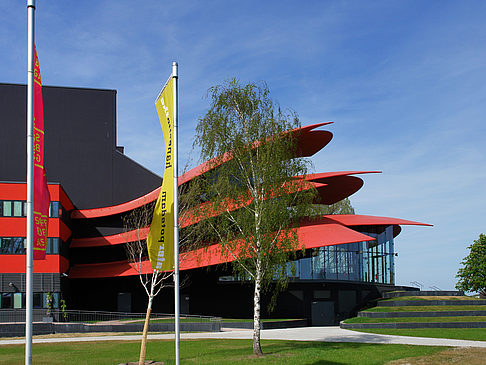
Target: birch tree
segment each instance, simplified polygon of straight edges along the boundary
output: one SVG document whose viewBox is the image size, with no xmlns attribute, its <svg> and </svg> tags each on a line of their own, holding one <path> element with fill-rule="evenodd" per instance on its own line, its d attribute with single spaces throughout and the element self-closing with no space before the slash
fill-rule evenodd
<svg viewBox="0 0 486 365">
<path fill-rule="evenodd" d="M 298 219 L 311 205 L 315 192 L 302 180 L 297 180 L 293 176 L 306 175 L 309 161 L 296 157 L 298 150 L 295 135 L 287 132 L 301 126 L 295 113 L 283 112 L 271 99 L 267 86 L 250 83 L 243 86 L 236 80 L 231 80 L 222 85 L 211 88 L 208 92 L 211 103 L 209 110 L 198 122 L 194 146 L 201 150 L 201 162 L 207 161 L 207 171 L 200 177 L 191 182 L 191 187 L 199 191 L 199 203 L 204 203 L 205 208 L 198 212 L 199 216 L 206 216 L 197 223 L 207 228 L 206 239 L 213 236 L 221 246 L 223 254 L 234 263 L 236 275 L 250 279 L 254 282 L 253 299 L 254 312 L 253 351 L 255 355 L 262 355 L 260 340 L 261 293 L 272 283 L 272 288 L 283 289 L 288 281 L 287 263 L 300 247 L 295 229 Z"/>
</svg>

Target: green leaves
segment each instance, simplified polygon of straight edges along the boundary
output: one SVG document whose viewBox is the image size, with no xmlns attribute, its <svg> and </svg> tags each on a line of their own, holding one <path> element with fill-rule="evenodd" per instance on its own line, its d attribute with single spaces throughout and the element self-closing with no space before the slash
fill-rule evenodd
<svg viewBox="0 0 486 365">
<path fill-rule="evenodd" d="M 235 78 L 223 84 L 210 89 L 208 95 L 211 99 L 210 109 L 199 121 L 196 131 L 195 145 L 201 149 L 201 163 L 207 162 L 205 173 L 188 184 L 187 190 L 190 195 L 197 196 L 194 200 L 200 219 L 188 229 L 195 229 L 202 233 L 198 237 L 216 236 L 223 252 L 233 261 L 236 275 L 240 277 L 250 277 L 254 282 L 254 354 L 261 355 L 259 339 L 260 293 L 275 282 L 271 305 L 275 305 L 276 294 L 288 284 L 287 263 L 299 248 L 295 227 L 299 218 L 310 209 L 316 192 L 312 186 L 305 186 L 305 179 L 295 179 L 294 176 L 306 175 L 309 161 L 297 157 L 297 135 L 288 132 L 301 126 L 294 112 L 285 113 L 271 100 L 267 86 L 252 83 L 242 86 Z M 202 210 L 197 207 L 203 200 L 206 204 Z M 189 190 L 198 192 L 192 195 Z"/>
<path fill-rule="evenodd" d="M 456 285 L 456 289 L 473 292 L 478 292 L 485 296 L 486 296 L 486 235 L 480 234 L 479 239 L 474 241 L 474 243 L 468 247 L 471 253 L 460 263 L 464 266 L 459 269 L 456 277 L 460 279 Z"/>
<path fill-rule="evenodd" d="M 195 146 L 201 149 L 201 162 L 208 161 L 208 171 L 191 183 L 190 189 L 197 191 L 211 207 L 200 213 L 208 215 L 197 224 L 214 231 L 227 254 L 236 257 L 236 269 L 254 277 L 258 262 L 265 281 L 288 280 L 282 268 L 299 247 L 297 236 L 293 229 L 304 212 L 308 212 L 316 193 L 314 187 L 304 189 L 305 180 L 294 180 L 294 176 L 305 175 L 309 166 L 309 160 L 296 157 L 298 135 L 289 131 L 300 127 L 300 123 L 294 112 L 284 112 L 270 97 L 266 84 L 249 83 L 243 86 L 235 78 L 222 85 L 211 88 L 208 93 L 211 103 L 208 112 L 200 118 L 196 131 Z M 218 217 L 214 217 L 214 212 L 221 212 Z M 208 233 L 204 237 L 215 236 Z"/>
</svg>

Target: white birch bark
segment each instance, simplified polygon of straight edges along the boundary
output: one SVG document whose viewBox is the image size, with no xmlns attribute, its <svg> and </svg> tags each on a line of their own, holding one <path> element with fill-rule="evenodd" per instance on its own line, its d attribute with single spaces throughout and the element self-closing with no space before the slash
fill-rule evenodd
<svg viewBox="0 0 486 365">
<path fill-rule="evenodd" d="M 254 319 L 253 342 L 253 351 L 254 355 L 263 355 L 261 348 L 260 340 L 261 320 L 260 312 L 261 300 L 261 287 L 262 275 L 261 260 L 257 258 L 257 263 L 255 280 L 254 297 Z"/>
</svg>

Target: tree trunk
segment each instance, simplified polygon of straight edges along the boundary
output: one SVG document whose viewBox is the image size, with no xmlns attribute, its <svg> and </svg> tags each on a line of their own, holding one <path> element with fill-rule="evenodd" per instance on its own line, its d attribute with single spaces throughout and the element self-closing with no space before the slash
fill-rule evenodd
<svg viewBox="0 0 486 365">
<path fill-rule="evenodd" d="M 262 279 L 261 266 L 261 261 L 257 259 L 256 275 L 255 279 L 254 300 L 254 319 L 253 342 L 253 351 L 254 355 L 260 356 L 264 355 L 261 349 L 260 338 L 261 321 L 260 318 L 260 307 L 261 283 Z"/>
<path fill-rule="evenodd" d="M 147 308 L 146 316 L 144 324 L 142 339 L 141 346 L 139 362 L 139 365 L 144 365 L 145 362 L 146 346 L 148 331 L 149 324 L 152 307 L 152 302 L 153 298 L 151 297 L 150 296 Z"/>
</svg>

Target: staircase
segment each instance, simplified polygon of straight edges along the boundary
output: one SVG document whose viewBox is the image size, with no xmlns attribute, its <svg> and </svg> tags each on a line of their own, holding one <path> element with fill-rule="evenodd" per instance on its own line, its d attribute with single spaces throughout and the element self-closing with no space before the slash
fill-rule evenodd
<svg viewBox="0 0 486 365">
<path fill-rule="evenodd" d="M 392 292 L 384 294 L 384 299 L 377 302 L 376 307 L 358 312 L 357 317 L 340 322 L 340 327 L 346 329 L 405 329 L 428 328 L 486 328 L 486 299 L 470 299 L 464 296 L 463 292 L 451 291 L 409 291 L 407 292 Z M 399 299 L 402 297 L 412 297 L 409 299 Z"/>
</svg>

